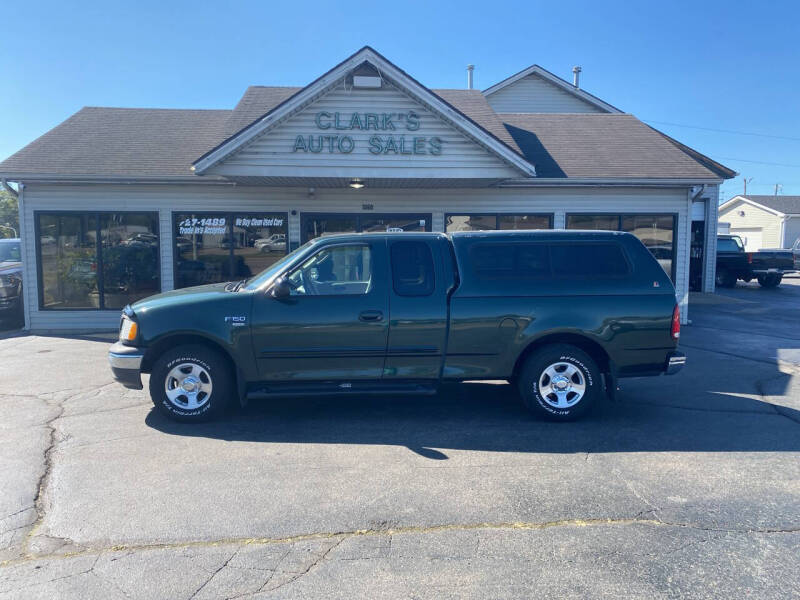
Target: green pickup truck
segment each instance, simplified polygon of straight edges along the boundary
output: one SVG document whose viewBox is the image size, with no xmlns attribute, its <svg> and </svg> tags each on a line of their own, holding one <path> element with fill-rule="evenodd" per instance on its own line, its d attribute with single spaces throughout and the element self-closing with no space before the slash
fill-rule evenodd
<svg viewBox="0 0 800 600">
<path fill-rule="evenodd" d="M 626 233 L 599 231 L 490 231 L 453 233 L 370 233 L 323 237 L 307 243 L 251 279 L 169 291 L 137 302 L 123 310 L 118 341 L 110 348 L 109 357 L 114 378 L 129 388 L 142 389 L 141 373 L 150 373 L 149 391 L 156 408 L 171 419 L 193 422 L 210 419 L 249 399 L 294 396 L 371 393 L 434 394 L 442 381 L 506 379 L 516 384 L 524 404 L 535 413 L 557 421 L 579 418 L 605 395 L 614 395 L 618 378 L 672 374 L 683 366 L 686 356 L 677 350 L 680 323 L 674 288 L 665 271 L 636 237 Z"/>
</svg>

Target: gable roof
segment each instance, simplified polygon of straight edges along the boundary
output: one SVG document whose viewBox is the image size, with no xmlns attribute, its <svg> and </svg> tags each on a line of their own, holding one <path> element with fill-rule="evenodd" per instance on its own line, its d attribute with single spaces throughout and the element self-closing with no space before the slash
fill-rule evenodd
<svg viewBox="0 0 800 600">
<path fill-rule="evenodd" d="M 350 72 L 366 63 L 377 69 L 381 75 L 402 89 L 404 93 L 422 104 L 461 133 L 481 144 L 491 153 L 527 176 L 535 176 L 535 168 L 520 153 L 448 102 L 431 91 L 370 47 L 365 46 L 305 87 L 293 94 L 260 117 L 207 152 L 193 163 L 193 169 L 197 174 L 201 174 L 239 150 L 257 137 L 265 133 L 290 116 L 328 91 Z"/>
<path fill-rule="evenodd" d="M 718 180 L 718 175 L 677 147 L 659 133 L 629 114 L 603 114 L 597 113 L 575 114 L 526 114 L 500 114 L 509 131 L 525 155 L 536 165 L 538 178 L 630 178 L 687 179 L 692 178 Z"/>
<path fill-rule="evenodd" d="M 771 212 L 779 216 L 790 215 L 800 215 L 800 196 L 751 195 L 737 195 L 727 201 L 720 206 L 720 210 L 726 209 L 728 205 L 738 200 L 742 200 L 749 203 L 754 204 Z"/>
<path fill-rule="evenodd" d="M 15 180 L 165 181 L 208 183 L 227 181 L 224 177 L 209 175 L 200 178 L 190 170 L 191 163 L 245 131 L 264 123 L 264 119 L 297 99 L 307 88 L 254 86 L 247 89 L 234 110 L 180 110 L 172 109 L 84 108 L 1 163 L 0 177 Z M 459 89 L 429 90 L 392 65 L 381 72 L 387 77 L 403 76 L 429 106 L 434 105 L 450 120 L 458 120 L 463 127 L 531 170 L 536 167 L 537 180 L 610 179 L 681 180 L 698 181 L 732 177 L 735 172 L 626 114 L 497 114 L 480 91 Z M 317 80 L 337 81 L 331 71 Z M 530 177 L 511 181 L 535 183 Z M 372 57 L 381 56 L 366 48 Z"/>
<path fill-rule="evenodd" d="M 521 151 L 497 114 L 491 107 L 481 92 L 477 90 L 459 89 L 431 89 L 434 94 L 458 110 L 488 132 L 516 151 Z M 226 139 L 248 126 L 304 88 L 298 87 L 250 86 L 230 115 L 224 128 Z"/>
<path fill-rule="evenodd" d="M 7 178 L 23 178 L 34 175 L 48 177 L 88 175 L 125 179 L 153 179 L 182 177 L 191 180 L 199 179 L 188 170 L 192 160 L 217 143 L 221 138 L 223 127 L 232 111 L 221 110 L 141 109 L 85 107 L 1 163 L 0 172 Z"/>
<path fill-rule="evenodd" d="M 569 82 L 561 78 L 540 66 L 534 64 L 529 67 L 512 75 L 496 84 L 484 90 L 483 95 L 488 96 L 508 87 L 520 80 L 531 75 L 536 75 L 560 89 L 608 113 L 622 113 L 621 110 L 580 88 L 576 87 Z"/>
</svg>

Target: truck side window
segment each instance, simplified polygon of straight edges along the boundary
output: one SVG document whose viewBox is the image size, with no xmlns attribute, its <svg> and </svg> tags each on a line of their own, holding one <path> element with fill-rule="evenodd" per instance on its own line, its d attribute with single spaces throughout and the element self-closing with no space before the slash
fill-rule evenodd
<svg viewBox="0 0 800 600">
<path fill-rule="evenodd" d="M 427 243 L 415 241 L 394 242 L 391 247 L 391 260 L 394 292 L 400 296 L 427 296 L 433 293 L 435 286 L 435 277 L 433 259 L 430 247 Z"/>
<path fill-rule="evenodd" d="M 627 276 L 630 272 L 629 264 L 620 245 L 615 243 L 577 243 L 573 244 L 552 244 L 551 249 L 551 260 L 553 275 L 557 278 L 581 279 L 588 278 L 618 278 Z"/>
<path fill-rule="evenodd" d="M 516 278 L 533 279 L 546 279 L 551 277 L 547 245 L 539 243 L 533 244 L 515 243 L 511 244 L 481 243 L 475 245 L 471 250 L 470 255 L 474 270 L 477 276 L 482 279 L 512 279 Z"/>
<path fill-rule="evenodd" d="M 291 295 L 366 295 L 371 289 L 371 249 L 365 245 L 354 245 L 352 246 L 337 246 L 323 249 L 309 258 L 298 268 L 288 276 L 292 289 Z"/>
</svg>

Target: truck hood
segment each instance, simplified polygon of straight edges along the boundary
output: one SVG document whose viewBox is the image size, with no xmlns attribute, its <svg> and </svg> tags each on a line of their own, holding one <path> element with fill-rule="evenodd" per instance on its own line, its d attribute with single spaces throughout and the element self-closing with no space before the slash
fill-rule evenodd
<svg viewBox="0 0 800 600">
<path fill-rule="evenodd" d="M 138 301 L 130 306 L 137 315 L 143 315 L 154 310 L 191 304 L 196 306 L 200 303 L 220 300 L 224 297 L 236 296 L 239 292 L 230 292 L 225 289 L 229 282 L 223 282 L 179 289 L 157 294 Z"/>
</svg>

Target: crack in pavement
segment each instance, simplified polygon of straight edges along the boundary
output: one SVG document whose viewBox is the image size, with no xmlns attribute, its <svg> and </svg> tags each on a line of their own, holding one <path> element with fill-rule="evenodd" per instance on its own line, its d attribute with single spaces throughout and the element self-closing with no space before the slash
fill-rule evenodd
<svg viewBox="0 0 800 600">
<path fill-rule="evenodd" d="M 47 434 L 47 440 L 43 455 L 43 470 L 37 482 L 33 502 L 33 507 L 36 512 L 36 520 L 22 527 L 30 527 L 30 531 L 26 535 L 22 550 L 23 555 L 31 555 L 31 544 L 46 515 L 45 497 L 48 490 L 54 462 L 54 456 L 61 441 L 58 436 L 57 421 L 64 417 L 65 405 L 69 400 L 87 393 L 86 390 L 74 391 L 74 388 L 67 388 L 63 390 L 49 391 L 35 396 L 36 399 L 55 409 L 55 414 L 37 426 L 46 428 Z M 75 392 L 58 400 L 53 396 L 64 391 Z M 89 390 L 89 394 L 95 393 L 109 384 L 103 384 Z M 64 538 L 53 538 L 48 539 L 58 539 L 62 541 L 62 545 L 73 544 L 71 540 Z"/>
<path fill-rule="evenodd" d="M 233 552 L 229 558 L 222 563 L 220 567 L 213 571 L 203 584 L 199 587 L 189 596 L 188 600 L 191 600 L 196 597 L 199 592 L 203 589 L 213 580 L 215 576 L 225 568 L 234 558 L 241 550 L 243 546 L 240 546 Z"/>
<path fill-rule="evenodd" d="M 658 527 L 671 527 L 713 532 L 763 535 L 800 533 L 800 525 L 788 527 L 762 528 L 744 528 L 705 526 L 697 523 L 641 518 L 637 517 L 574 519 L 538 522 L 488 522 L 457 524 L 445 524 L 425 526 L 401 526 L 389 528 L 309 533 L 280 538 L 257 537 L 249 538 L 224 538 L 213 540 L 205 540 L 143 544 L 126 544 L 103 547 L 82 546 L 80 550 L 72 552 L 28 554 L 23 557 L 0 562 L 0 567 L 12 566 L 47 559 L 63 559 L 100 554 L 107 552 L 127 552 L 212 547 L 227 545 L 251 546 L 256 545 L 287 544 L 312 540 L 327 539 L 342 539 L 368 536 L 414 534 L 429 534 L 441 532 L 502 529 L 509 530 L 542 530 L 559 527 L 592 527 L 642 525 Z M 637 514 L 644 515 L 659 509 L 657 506 Z"/>
</svg>

